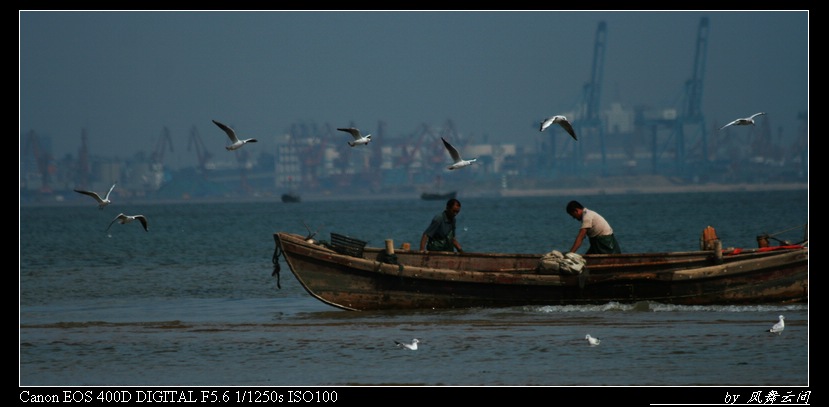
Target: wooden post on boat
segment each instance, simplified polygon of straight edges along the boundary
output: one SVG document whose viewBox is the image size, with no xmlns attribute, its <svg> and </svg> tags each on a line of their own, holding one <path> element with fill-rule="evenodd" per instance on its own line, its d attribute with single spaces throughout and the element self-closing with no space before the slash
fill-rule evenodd
<svg viewBox="0 0 829 407">
<path fill-rule="evenodd" d="M 723 262 L 722 244 L 721 240 L 718 239 L 714 241 L 714 245 L 715 259 L 716 264 L 722 264 Z"/>
<path fill-rule="evenodd" d="M 385 253 L 381 252 L 378 257 L 381 262 L 389 264 L 398 264 L 398 260 L 395 254 L 394 249 L 394 244 L 393 239 L 385 239 Z"/>
</svg>

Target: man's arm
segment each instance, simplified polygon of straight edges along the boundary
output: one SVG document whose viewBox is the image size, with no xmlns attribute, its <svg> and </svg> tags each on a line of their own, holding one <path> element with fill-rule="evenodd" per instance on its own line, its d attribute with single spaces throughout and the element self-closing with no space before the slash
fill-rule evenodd
<svg viewBox="0 0 829 407">
<path fill-rule="evenodd" d="M 574 253 L 578 250 L 582 243 L 585 236 L 586 236 L 587 230 L 586 228 L 581 228 L 583 229 L 579 229 L 579 232 L 577 236 L 573 245 L 569 251 L 570 252 Z"/>
<path fill-rule="evenodd" d="M 420 250 L 421 252 L 425 251 L 426 244 L 428 239 L 428 236 L 424 233 L 422 236 L 420 243 Z"/>
</svg>

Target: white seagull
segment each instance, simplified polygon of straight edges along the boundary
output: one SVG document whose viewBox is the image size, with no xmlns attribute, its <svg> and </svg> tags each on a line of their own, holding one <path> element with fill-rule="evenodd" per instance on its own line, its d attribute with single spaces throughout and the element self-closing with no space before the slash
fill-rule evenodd
<svg viewBox="0 0 829 407">
<path fill-rule="evenodd" d="M 107 232 L 114 222 L 118 222 L 121 224 L 126 224 L 135 220 L 139 220 L 146 232 L 148 230 L 148 225 L 146 217 L 142 215 L 127 215 L 120 213 L 109 225 L 106 230 Z"/>
<path fill-rule="evenodd" d="M 212 120 L 215 124 L 225 132 L 231 140 L 232 144 L 225 147 L 228 151 L 235 150 L 241 148 L 245 144 L 251 142 L 257 142 L 257 139 L 253 138 L 243 139 L 239 139 L 235 133 L 233 129 L 215 120 Z"/>
<path fill-rule="evenodd" d="M 559 125 L 571 135 L 574 140 L 578 140 L 574 130 L 571 124 L 564 115 L 557 115 L 548 118 L 542 121 L 540 127 L 540 131 L 543 132 L 546 128 L 555 123 L 559 124 Z"/>
<path fill-rule="evenodd" d="M 587 340 L 591 346 L 596 346 L 600 344 L 601 340 L 598 339 L 593 337 L 589 334 L 588 333 L 585 337 L 586 341 Z"/>
<path fill-rule="evenodd" d="M 113 184 L 109 190 L 104 198 L 101 198 L 96 192 L 75 189 L 73 191 L 93 197 L 98 203 L 98 208 L 102 210 L 105 207 L 111 203 L 110 198 L 109 200 L 110 195 L 116 184 Z"/>
<path fill-rule="evenodd" d="M 459 153 L 456 148 L 451 145 L 451 144 L 441 137 L 443 143 L 450 154 L 453 160 L 453 164 L 447 167 L 449 170 L 453 170 L 464 167 L 470 165 L 477 160 L 477 157 L 469 160 L 465 160 L 461 158 Z"/>
<path fill-rule="evenodd" d="M 394 342 L 396 343 L 398 347 L 413 350 L 417 350 L 419 341 L 417 338 L 414 338 L 411 343 L 403 343 L 396 341 Z"/>
<path fill-rule="evenodd" d="M 778 322 L 773 325 L 768 331 L 768 332 L 780 334 L 785 328 L 784 319 L 785 319 L 783 315 L 779 315 L 779 319 Z"/>
<path fill-rule="evenodd" d="M 353 147 L 357 145 L 367 145 L 371 140 L 371 134 L 365 135 L 367 136 L 362 136 L 359 129 L 352 127 L 348 128 L 337 128 L 337 130 L 350 133 L 353 137 L 355 141 L 349 141 L 348 144 L 349 146 Z"/>
<path fill-rule="evenodd" d="M 765 115 L 767 113 L 761 112 L 757 113 L 756 113 L 751 116 L 747 118 L 740 118 L 733 121 L 720 128 L 719 130 L 721 130 L 727 127 L 734 125 L 755 125 L 755 123 L 754 118 L 761 115 Z"/>
</svg>

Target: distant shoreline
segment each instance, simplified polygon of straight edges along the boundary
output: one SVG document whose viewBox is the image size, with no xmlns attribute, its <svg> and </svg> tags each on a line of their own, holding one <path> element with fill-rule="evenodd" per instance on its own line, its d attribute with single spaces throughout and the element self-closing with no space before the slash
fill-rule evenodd
<svg viewBox="0 0 829 407">
<path fill-rule="evenodd" d="M 600 195 L 635 194 L 683 193 L 706 192 L 766 191 L 808 190 L 808 183 L 787 183 L 759 184 L 742 183 L 738 184 L 704 184 L 682 185 L 631 185 L 583 188 L 560 188 L 513 190 L 501 190 L 502 197 L 556 196 L 579 195 L 585 196 Z"/>
<path fill-rule="evenodd" d="M 627 183 L 621 182 L 614 186 L 567 187 L 555 188 L 530 188 L 500 189 L 493 191 L 482 189 L 458 190 L 458 199 L 472 198 L 511 197 L 593 196 L 598 195 L 687 193 L 759 191 L 785 191 L 808 190 L 808 183 L 773 183 L 755 184 L 749 183 L 727 184 L 686 184 L 682 185 L 658 183 L 646 184 Z M 120 203 L 140 205 L 206 203 L 261 202 L 289 205 L 300 205 L 304 203 L 320 201 L 347 201 L 373 199 L 412 200 L 421 200 L 419 191 L 401 193 L 347 193 L 329 192 L 299 193 L 301 203 L 283 203 L 279 194 L 267 194 L 259 196 L 194 198 L 188 199 L 156 199 L 148 198 L 124 200 Z M 85 200 L 24 202 L 20 198 L 19 207 L 66 206 L 84 206 L 90 204 Z"/>
</svg>

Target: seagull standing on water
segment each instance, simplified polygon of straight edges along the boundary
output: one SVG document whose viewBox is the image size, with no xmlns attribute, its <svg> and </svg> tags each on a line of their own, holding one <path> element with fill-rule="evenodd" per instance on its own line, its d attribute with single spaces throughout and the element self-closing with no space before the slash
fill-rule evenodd
<svg viewBox="0 0 829 407">
<path fill-rule="evenodd" d="M 215 124 L 225 132 L 231 140 L 232 144 L 224 147 L 229 151 L 235 150 L 241 148 L 245 144 L 251 142 L 257 142 L 257 139 L 253 138 L 243 139 L 239 139 L 233 129 L 215 120 L 212 120 L 214 124 Z"/>
<path fill-rule="evenodd" d="M 449 170 L 453 170 L 464 167 L 470 165 L 478 159 L 476 158 L 466 160 L 462 159 L 459 153 L 456 148 L 451 145 L 451 144 L 441 137 L 443 143 L 450 154 L 453 160 L 453 164 L 447 167 Z"/>
<path fill-rule="evenodd" d="M 588 333 L 585 337 L 586 341 L 587 340 L 591 346 L 596 346 L 600 344 L 601 340 L 598 339 L 593 337 L 589 334 Z"/>
<path fill-rule="evenodd" d="M 121 224 L 126 224 L 135 220 L 139 220 L 146 232 L 148 229 L 148 225 L 146 217 L 142 215 L 126 215 L 121 213 L 114 219 L 113 219 L 106 230 L 107 232 L 114 222 L 118 222 Z"/>
<path fill-rule="evenodd" d="M 734 125 L 755 125 L 754 117 L 767 114 L 763 112 L 759 112 L 747 118 L 740 118 L 733 121 L 720 128 L 719 130 L 721 130 L 727 127 Z"/>
<path fill-rule="evenodd" d="M 401 348 L 405 348 L 411 350 L 417 350 L 419 341 L 417 338 L 414 338 L 411 343 L 404 343 L 396 341 L 394 342 L 398 345 L 397 346 Z"/>
<path fill-rule="evenodd" d="M 780 334 L 785 328 L 784 319 L 785 319 L 783 315 L 779 315 L 779 319 L 778 322 L 773 325 L 768 331 L 768 332 Z"/>
<path fill-rule="evenodd" d="M 557 115 L 548 118 L 542 121 L 540 125 L 540 131 L 543 132 L 546 128 L 555 123 L 559 124 L 574 140 L 578 140 L 574 130 L 571 124 L 564 115 Z"/>
<path fill-rule="evenodd" d="M 95 199 L 99 203 L 98 208 L 101 210 L 112 202 L 109 199 L 110 195 L 116 184 L 113 184 L 103 199 L 95 192 L 75 189 L 73 190 L 76 192 L 90 196 Z"/>
<path fill-rule="evenodd" d="M 337 130 L 350 133 L 354 139 L 354 141 L 349 141 L 348 144 L 349 146 L 353 147 L 357 145 L 367 145 L 371 140 L 371 134 L 365 135 L 367 136 L 362 136 L 359 129 L 352 127 L 348 128 L 337 128 Z"/>
</svg>

